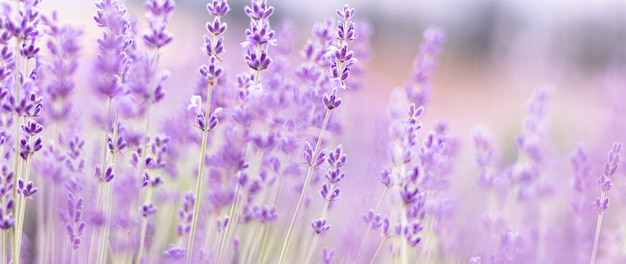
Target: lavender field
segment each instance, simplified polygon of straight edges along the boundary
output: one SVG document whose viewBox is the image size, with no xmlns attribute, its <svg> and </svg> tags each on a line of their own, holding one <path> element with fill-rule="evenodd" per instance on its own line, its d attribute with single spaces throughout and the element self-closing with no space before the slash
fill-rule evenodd
<svg viewBox="0 0 626 264">
<path fill-rule="evenodd" d="M 620 157 L 626 137 L 626 18 L 622 2 L 558 4 L 479 2 L 460 4 L 452 1 L 417 3 L 401 0 L 389 4 L 364 1 L 301 3 L 283 0 L 213 1 L 179 0 L 116 1 L 0 0 L 0 263 L 404 263 L 626 263 L 626 165 Z"/>
</svg>

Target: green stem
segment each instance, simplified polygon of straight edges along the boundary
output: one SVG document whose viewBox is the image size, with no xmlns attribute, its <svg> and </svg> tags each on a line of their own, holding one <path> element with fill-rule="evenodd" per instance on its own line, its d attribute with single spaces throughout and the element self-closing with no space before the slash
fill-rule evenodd
<svg viewBox="0 0 626 264">
<path fill-rule="evenodd" d="M 307 188 L 309 184 L 315 167 L 313 164 L 316 161 L 311 159 L 309 167 L 301 193 L 294 213 L 290 222 L 286 237 L 283 244 L 279 261 L 278 263 L 282 264 L 284 261 L 295 224 L 299 215 L 306 193 Z M 321 147 L 323 136 L 326 130 L 330 116 L 331 110 L 327 109 L 320 132 L 313 154 L 312 159 L 316 159 Z"/>
<path fill-rule="evenodd" d="M 259 259 L 261 264 L 265 263 L 265 259 L 267 251 L 268 251 L 269 239 L 269 234 L 272 232 L 273 228 L 273 222 L 269 223 L 266 224 L 270 225 L 264 233 L 262 242 L 261 247 L 261 254 Z"/>
</svg>

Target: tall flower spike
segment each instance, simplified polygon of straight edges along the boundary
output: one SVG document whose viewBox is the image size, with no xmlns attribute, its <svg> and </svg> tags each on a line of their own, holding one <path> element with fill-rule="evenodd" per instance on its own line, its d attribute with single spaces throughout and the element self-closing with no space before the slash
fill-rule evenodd
<svg viewBox="0 0 626 264">
<path fill-rule="evenodd" d="M 413 69 L 410 75 L 410 81 L 405 86 L 405 93 L 409 101 L 421 106 L 425 105 L 429 101 L 431 86 L 431 74 L 436 65 L 436 57 L 441 52 L 441 48 L 446 38 L 444 31 L 435 27 L 429 27 L 422 32 L 424 40 L 420 46 L 420 50 L 413 63 Z"/>
<path fill-rule="evenodd" d="M 601 191 L 601 195 L 594 200 L 593 204 L 598 214 L 594 242 L 592 250 L 590 264 L 595 263 L 596 256 L 599 240 L 601 227 L 604 213 L 609 208 L 609 199 L 606 193 L 611 189 L 612 185 L 610 177 L 613 176 L 617 169 L 620 158 L 620 152 L 622 147 L 622 143 L 614 143 L 608 155 L 607 160 L 604 164 L 603 170 L 603 174 L 598 178 L 597 183 Z"/>
<path fill-rule="evenodd" d="M 272 60 L 268 53 L 268 45 L 276 45 L 275 38 L 275 32 L 270 28 L 269 17 L 274 13 L 274 8 L 268 5 L 266 0 L 252 0 L 250 6 L 246 6 L 245 11 L 246 15 L 251 19 L 250 28 L 245 30 L 246 39 L 247 40 L 240 44 L 246 49 L 245 61 L 250 68 L 256 71 L 255 82 L 257 85 L 259 82 L 259 75 L 261 71 L 269 67 L 272 62 Z"/>
<path fill-rule="evenodd" d="M 218 79 L 222 76 L 223 68 L 217 64 L 221 61 L 221 56 L 224 52 L 223 39 L 223 35 L 227 28 L 227 24 L 222 22 L 221 18 L 230 10 L 226 0 L 215 0 L 207 5 L 207 11 L 214 17 L 212 22 L 207 23 L 206 27 L 209 34 L 204 36 L 204 44 L 202 47 L 203 52 L 209 56 L 209 64 L 200 66 L 199 72 L 203 78 L 202 83 L 205 90 L 200 93 L 204 96 L 194 96 L 189 107 L 196 109 L 195 125 L 202 130 L 202 136 L 195 188 L 195 192 L 192 194 L 195 198 L 194 205 L 192 211 L 186 213 L 189 218 L 188 224 L 183 230 L 190 233 L 187 245 L 187 250 L 186 263 L 191 263 L 194 256 L 193 250 L 197 224 L 200 216 L 200 205 L 204 197 L 202 193 L 204 186 L 204 171 L 206 160 L 206 153 L 209 131 L 213 130 L 218 124 L 218 117 L 223 108 L 217 107 L 211 111 L 212 97 L 214 86 L 218 83 Z M 204 107 L 199 106 L 204 100 Z M 220 257 L 218 254 L 218 263 Z"/>
<path fill-rule="evenodd" d="M 97 78 L 95 82 L 97 90 L 102 94 L 110 98 L 116 97 L 123 94 L 122 77 L 127 73 L 131 65 L 132 61 L 127 52 L 133 43 L 132 37 L 131 24 L 127 17 L 126 9 L 114 0 L 102 0 L 96 3 L 98 10 L 94 19 L 99 26 L 105 28 L 103 35 L 97 40 L 99 52 L 96 62 L 96 71 Z"/>
<path fill-rule="evenodd" d="M 176 6 L 173 0 L 148 0 L 145 5 L 146 9 L 149 11 L 146 16 L 150 29 L 149 33 L 145 34 L 143 37 L 144 43 L 149 47 L 156 48 L 158 49 L 166 45 L 171 42 L 173 38 L 171 33 L 167 32 L 166 29 L 170 18 L 176 7 Z"/>
</svg>

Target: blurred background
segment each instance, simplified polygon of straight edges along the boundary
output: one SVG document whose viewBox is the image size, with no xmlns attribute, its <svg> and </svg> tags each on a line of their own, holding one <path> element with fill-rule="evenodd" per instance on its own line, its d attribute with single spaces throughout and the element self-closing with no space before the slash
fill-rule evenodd
<svg viewBox="0 0 626 264">
<path fill-rule="evenodd" d="M 387 116 L 386 107 L 392 89 L 402 86 L 407 80 L 425 28 L 432 24 L 447 31 L 447 40 L 433 77 L 433 93 L 426 117 L 426 122 L 445 119 L 453 123 L 452 130 L 464 136 L 476 124 L 482 124 L 507 133 L 496 133 L 503 143 L 508 141 L 518 130 L 526 99 L 539 86 L 549 86 L 553 94 L 550 108 L 554 129 L 561 131 L 555 142 L 568 149 L 579 141 L 593 137 L 611 109 L 603 106 L 617 105 L 624 96 L 622 71 L 626 61 L 626 1 L 466 1 L 454 0 L 432 1 L 393 0 L 389 1 L 344 1 L 357 9 L 357 20 L 369 23 L 372 30 L 371 44 L 373 56 L 365 63 L 368 71 L 363 89 L 355 94 L 352 106 L 368 105 L 377 111 L 369 114 L 372 127 L 375 120 Z M 170 27 L 176 40 L 162 52 L 167 68 L 173 71 L 173 80 L 169 82 L 170 90 L 192 88 L 196 80 L 185 76 L 185 72 L 195 71 L 203 62 L 199 52 L 206 21 L 209 17 L 205 8 L 205 1 L 179 0 Z M 298 52 L 309 36 L 314 23 L 328 17 L 334 17 L 334 11 L 345 3 L 329 0 L 309 1 L 270 0 L 276 11 L 271 21 L 275 27 L 283 21 L 290 20 L 296 29 L 294 61 L 298 62 Z M 95 39 L 101 34 L 92 21 L 95 10 L 94 1 L 67 1 L 44 1 L 41 7 L 45 10 L 57 9 L 66 20 L 82 25 L 86 33 L 83 39 L 86 53 L 95 53 Z M 230 28 L 226 35 L 228 65 L 233 73 L 244 71 L 243 53 L 237 47 L 244 37 L 243 31 L 249 22 L 242 10 L 249 1 L 230 1 L 231 11 L 226 18 Z M 143 22 L 143 1 L 125 1 L 130 10 Z"/>
<path fill-rule="evenodd" d="M 514 139 L 519 134 L 527 100 L 538 87 L 548 87 L 551 93 L 548 108 L 553 145 L 565 164 L 567 155 L 581 142 L 594 151 L 606 152 L 613 141 L 626 141 L 626 125 L 619 121 L 625 113 L 626 79 L 624 73 L 626 62 L 626 1 L 468 1 L 454 0 L 432 1 L 399 0 L 381 1 L 350 1 L 340 2 L 332 0 L 307 1 L 269 0 L 276 10 L 270 21 L 275 28 L 286 20 L 294 25 L 293 66 L 301 62 L 299 51 L 311 34 L 312 25 L 326 18 L 335 18 L 335 10 L 347 3 L 356 9 L 356 20 L 371 25 L 371 58 L 362 62 L 367 70 L 363 87 L 346 98 L 347 108 L 343 113 L 347 127 L 359 133 L 347 131 L 339 142 L 373 152 L 381 149 L 380 136 L 386 133 L 385 121 L 387 117 L 391 90 L 401 87 L 408 81 L 414 58 L 418 51 L 424 28 L 435 25 L 446 31 L 447 39 L 433 75 L 433 89 L 423 122 L 425 129 L 432 129 L 435 122 L 445 119 L 450 125 L 450 134 L 462 140 L 459 168 L 473 168 L 471 133 L 478 124 L 493 130 L 505 164 L 515 159 Z M 162 50 L 162 67 L 172 71 L 172 77 L 165 83 L 168 94 L 164 103 L 156 110 L 165 113 L 187 106 L 197 82 L 197 68 L 207 60 L 200 51 L 205 23 L 210 17 L 206 11 L 206 0 L 179 0 L 168 29 L 174 34 L 174 42 Z M 96 55 L 95 41 L 101 34 L 92 19 L 96 11 L 94 1 L 49 0 L 42 3 L 44 14 L 56 9 L 65 20 L 82 26 L 85 32 L 82 41 L 85 55 Z M 229 1 L 231 12 L 224 18 L 230 27 L 225 36 L 226 52 L 224 60 L 231 79 L 238 73 L 246 70 L 243 51 L 239 45 L 244 39 L 244 31 L 249 25 L 249 20 L 242 10 L 250 1 Z M 377 155 L 359 158 L 355 169 L 366 178 L 375 177 L 380 169 Z M 137 16 L 142 30 L 146 30 L 144 0 L 127 0 L 129 11 Z M 82 74 L 84 86 L 76 91 L 87 100 L 98 100 L 90 94 L 88 74 Z M 89 72 L 94 56 L 83 56 L 82 71 Z M 471 171 L 463 176 L 475 178 Z"/>
</svg>

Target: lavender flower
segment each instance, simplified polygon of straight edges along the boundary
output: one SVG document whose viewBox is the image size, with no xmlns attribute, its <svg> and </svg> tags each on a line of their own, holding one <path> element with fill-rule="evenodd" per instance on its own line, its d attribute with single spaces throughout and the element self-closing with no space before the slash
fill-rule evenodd
<svg viewBox="0 0 626 264">
<path fill-rule="evenodd" d="M 609 203 L 609 199 L 605 194 L 612 189 L 612 182 L 610 178 L 616 172 L 620 158 L 621 143 L 615 143 L 612 148 L 608 155 L 607 161 L 605 162 L 604 167 L 603 173 L 596 181 L 601 190 L 601 197 L 595 199 L 594 206 L 598 212 L 598 214 L 602 214 L 608 209 Z"/>
<path fill-rule="evenodd" d="M 167 32 L 166 29 L 170 18 L 174 11 L 176 6 L 173 0 L 148 0 L 145 4 L 146 9 L 150 12 L 146 13 L 146 18 L 150 27 L 150 32 L 143 36 L 144 43 L 149 47 L 158 49 L 170 43 L 173 39 L 171 33 Z"/>
<path fill-rule="evenodd" d="M 98 40 L 99 55 L 95 65 L 98 73 L 96 84 L 97 91 L 110 98 L 113 98 L 123 94 L 124 90 L 122 83 L 124 79 L 119 77 L 126 75 L 131 66 L 131 59 L 127 53 L 127 51 L 133 44 L 131 28 L 131 24 L 126 16 L 127 10 L 115 0 L 103 0 L 95 4 L 98 10 L 94 19 L 99 27 L 106 28 L 102 36 Z"/>
<path fill-rule="evenodd" d="M 68 189 L 67 200 L 67 217 L 68 221 L 65 226 L 66 230 L 68 233 L 71 245 L 74 250 L 78 249 L 82 240 L 80 238 L 83 233 L 85 229 L 86 224 L 82 219 L 83 201 L 83 197 L 76 197 L 74 193 L 79 192 L 82 188 L 82 186 L 74 181 L 66 183 L 66 188 Z"/>
<path fill-rule="evenodd" d="M 405 94 L 409 101 L 416 104 L 418 106 L 425 106 L 429 99 L 431 87 L 431 74 L 436 65 L 436 56 L 440 53 L 442 45 L 446 38 L 445 34 L 441 29 L 434 27 L 429 27 L 423 31 L 424 40 L 420 47 L 420 51 L 414 60 L 413 69 L 411 73 L 411 81 L 405 85 Z"/>
<path fill-rule="evenodd" d="M 251 5 L 246 7 L 245 10 L 246 15 L 251 19 L 250 28 L 246 30 L 246 41 L 241 44 L 243 47 L 247 49 L 245 59 L 248 66 L 252 69 L 256 71 L 255 82 L 255 86 L 258 86 L 261 71 L 268 68 L 272 61 L 271 57 L 268 54 L 269 45 L 277 45 L 274 38 L 275 32 L 271 28 L 269 22 L 269 17 L 274 13 L 274 8 L 268 5 L 266 0 L 252 0 Z"/>
<path fill-rule="evenodd" d="M 191 229 L 191 223 L 193 216 L 194 210 L 193 210 L 196 200 L 192 192 L 188 192 L 184 194 L 183 199 L 182 207 L 178 212 L 178 216 L 179 222 L 177 226 L 177 231 L 180 236 L 183 236 L 189 233 Z"/>
</svg>

